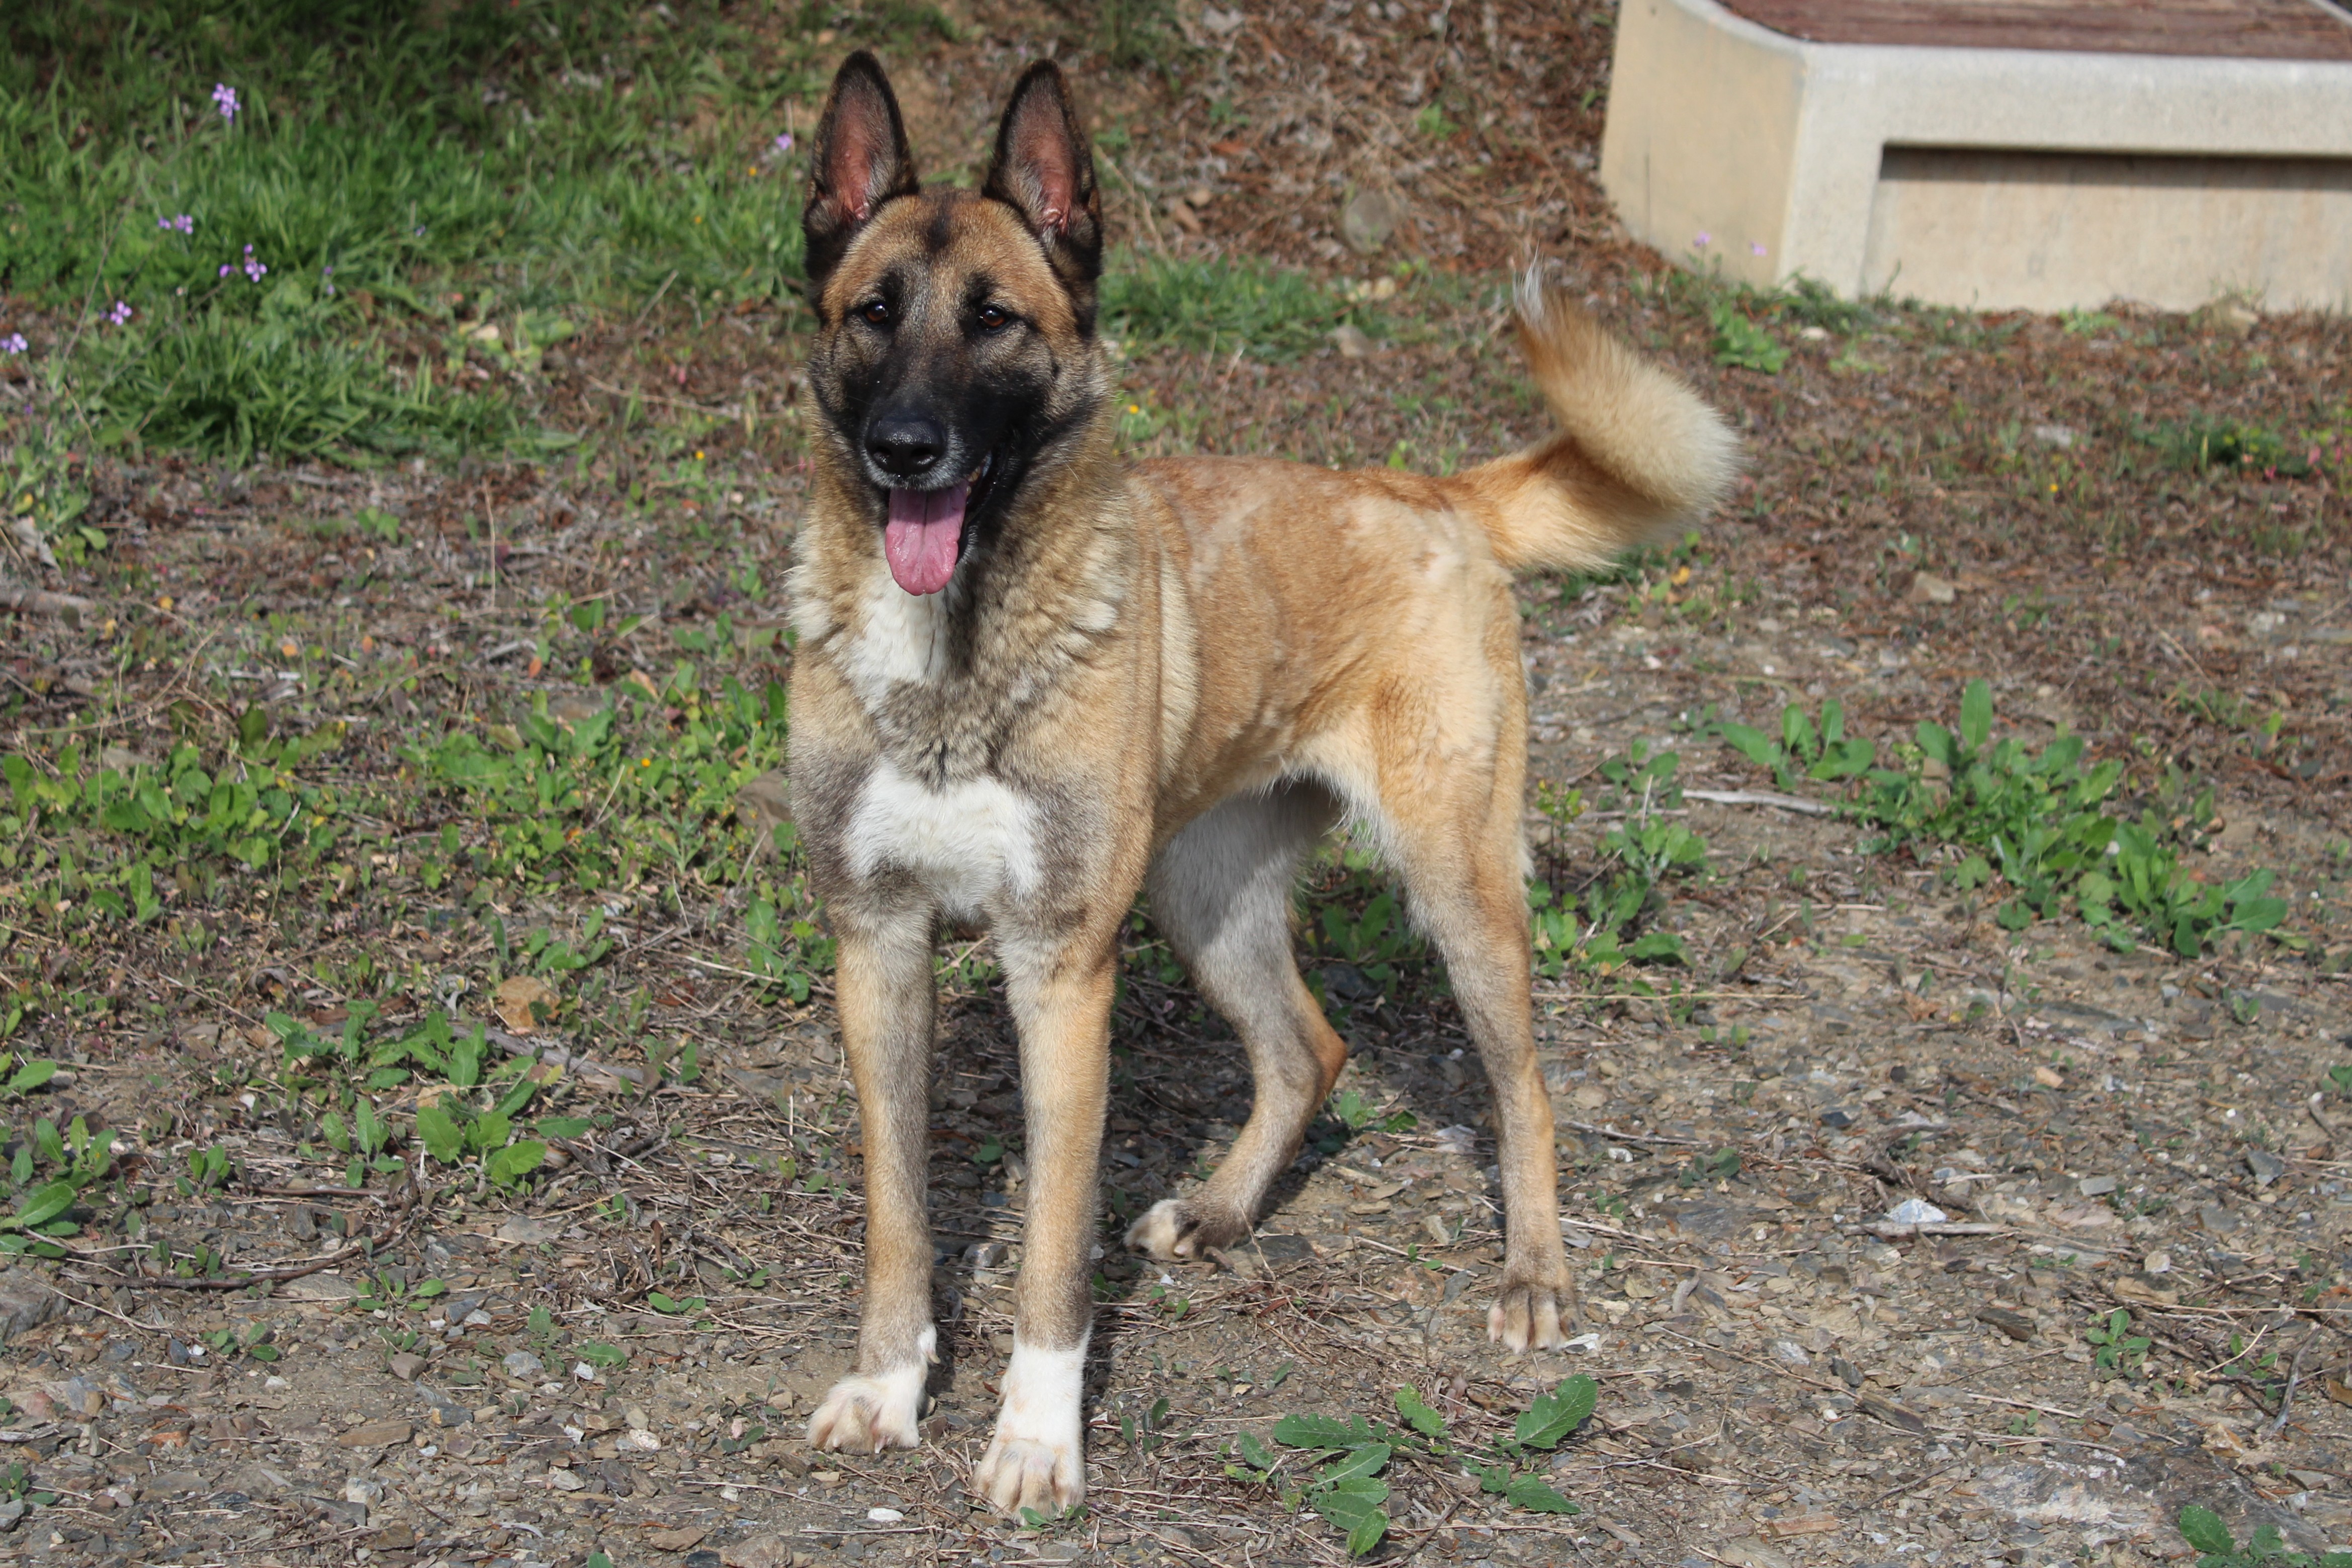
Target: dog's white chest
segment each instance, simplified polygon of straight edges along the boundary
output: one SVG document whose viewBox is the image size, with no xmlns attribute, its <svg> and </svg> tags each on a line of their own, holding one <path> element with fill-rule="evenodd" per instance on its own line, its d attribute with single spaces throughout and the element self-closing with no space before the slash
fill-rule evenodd
<svg viewBox="0 0 2352 1568">
<path fill-rule="evenodd" d="M 918 879 L 952 916 L 977 919 L 993 897 L 1026 898 L 1035 891 L 1040 880 L 1034 804 L 993 778 L 968 779 L 935 790 L 908 778 L 887 761 L 877 763 L 862 788 L 848 826 L 848 857 L 851 873 L 863 881 L 884 870 L 901 870 Z"/>
</svg>

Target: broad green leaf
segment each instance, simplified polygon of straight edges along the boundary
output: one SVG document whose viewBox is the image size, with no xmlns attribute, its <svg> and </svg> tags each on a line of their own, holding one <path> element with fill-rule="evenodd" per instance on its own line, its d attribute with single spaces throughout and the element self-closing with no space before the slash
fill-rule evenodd
<svg viewBox="0 0 2352 1568">
<path fill-rule="evenodd" d="M 1409 1426 L 1424 1436 L 1434 1438 L 1443 1438 L 1446 1434 L 1446 1424 L 1442 1416 L 1423 1402 L 1414 1387 L 1408 1385 L 1396 1390 L 1394 1401 L 1400 1414 Z"/>
<path fill-rule="evenodd" d="M 72 1205 L 79 1194 L 70 1182 L 54 1181 L 35 1190 L 27 1195 L 16 1214 L 0 1222 L 11 1228 L 30 1228 L 38 1226 L 55 1219 Z"/>
<path fill-rule="evenodd" d="M 535 1131 L 543 1136 L 566 1139 L 582 1137 L 593 1131 L 593 1123 L 585 1117 L 542 1117 L 535 1122 Z"/>
<path fill-rule="evenodd" d="M 1343 1422 L 1330 1416 L 1293 1415 L 1282 1417 L 1276 1425 L 1273 1434 L 1276 1441 L 1289 1447 L 1307 1448 L 1344 1448 L 1375 1441 L 1376 1436 L 1359 1415 Z"/>
<path fill-rule="evenodd" d="M 432 1157 L 440 1163 L 456 1164 L 464 1153 L 464 1134 L 448 1112 L 436 1104 L 419 1107 L 415 1116 L 415 1131 Z"/>
<path fill-rule="evenodd" d="M 1351 1557 L 1363 1557 L 1377 1548 L 1384 1537 L 1390 1522 L 1384 1511 L 1376 1509 L 1366 1515 L 1348 1531 L 1347 1548 Z"/>
<path fill-rule="evenodd" d="M 1577 1514 L 1582 1511 L 1580 1506 L 1566 1498 L 1536 1475 L 1522 1475 L 1512 1479 L 1506 1494 L 1507 1500 L 1514 1506 L 1532 1511 L 1565 1515 Z"/>
<path fill-rule="evenodd" d="M 54 1060 L 36 1059 L 26 1062 L 16 1070 L 6 1084 L 6 1092 L 20 1095 L 40 1087 L 49 1081 L 58 1069 Z"/>
<path fill-rule="evenodd" d="M 1359 1479 L 1377 1476 L 1390 1461 L 1392 1450 L 1386 1444 L 1372 1443 L 1359 1446 L 1344 1458 L 1335 1462 L 1318 1474 L 1317 1484 L 1322 1486 L 1338 1486 Z"/>
<path fill-rule="evenodd" d="M 1723 724 L 1717 731 L 1724 742 L 1760 767 L 1775 771 L 1782 760 L 1778 748 L 1766 735 L 1752 727 L 1738 724 Z"/>
<path fill-rule="evenodd" d="M 1590 1375 L 1580 1373 L 1564 1380 L 1550 1394 L 1539 1395 L 1515 1423 L 1514 1435 L 1518 1442 L 1532 1448 L 1552 1449 L 1591 1415 L 1597 1403 L 1598 1384 Z"/>
<path fill-rule="evenodd" d="M 1308 1502 L 1322 1517 L 1344 1530 L 1353 1530 L 1370 1514 L 1378 1510 L 1389 1495 L 1389 1489 L 1381 1482 L 1367 1479 L 1360 1479 L 1344 1485 L 1313 1489 L 1308 1494 Z"/>
<path fill-rule="evenodd" d="M 621 1348 L 604 1342 L 591 1341 L 582 1343 L 577 1349 L 582 1360 L 597 1368 L 609 1368 L 624 1364 L 628 1359 L 627 1352 Z"/>
<path fill-rule="evenodd" d="M 1993 702 L 1989 685 L 1983 679 L 1970 680 L 1964 689 L 1960 714 L 1960 738 L 1970 751 L 1981 749 L 1989 739 L 1993 713 Z"/>
<path fill-rule="evenodd" d="M 2200 1552 L 2210 1555 L 2226 1555 L 2235 1552 L 2235 1543 L 2229 1530 L 2216 1513 L 2200 1506 L 2189 1505 L 2183 1508 L 2178 1517 L 2178 1529 L 2189 1545 Z"/>
</svg>

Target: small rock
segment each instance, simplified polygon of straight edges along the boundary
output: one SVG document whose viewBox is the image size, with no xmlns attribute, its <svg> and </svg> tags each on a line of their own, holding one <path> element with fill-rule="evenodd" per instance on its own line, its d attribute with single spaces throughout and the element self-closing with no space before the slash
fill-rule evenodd
<svg viewBox="0 0 2352 1568">
<path fill-rule="evenodd" d="M 502 1366 L 508 1377 L 523 1382 L 537 1382 L 544 1373 L 544 1363 L 539 1356 L 528 1351 L 514 1351 L 507 1353 L 502 1360 Z"/>
<path fill-rule="evenodd" d="M 562 1226 L 552 1222 L 518 1215 L 510 1216 L 499 1225 L 495 1239 L 510 1245 L 531 1246 L 552 1242 L 561 1237 Z"/>
<path fill-rule="evenodd" d="M 1784 1363 L 1793 1366 L 1808 1366 L 1811 1363 L 1811 1352 L 1793 1340 L 1780 1339 L 1772 1342 L 1770 1348 L 1775 1357 Z"/>
<path fill-rule="evenodd" d="M 1370 357 L 1374 352 L 1374 344 L 1369 336 L 1352 323 L 1344 323 L 1332 331 L 1330 336 L 1337 350 L 1343 359 L 1360 360 Z M 1328 973 L 1327 968 L 1327 984 Z"/>
<path fill-rule="evenodd" d="M 365 1505 L 372 1505 L 382 1501 L 385 1488 L 382 1482 L 368 1478 L 353 1477 L 347 1479 L 341 1491 L 344 1500 Z"/>
<path fill-rule="evenodd" d="M 1948 1220 L 1948 1213 L 1934 1205 L 1918 1198 L 1909 1198 L 1895 1205 L 1885 1216 L 1885 1224 L 1912 1226 L 1943 1224 Z"/>
<path fill-rule="evenodd" d="M 0 1533 L 12 1530 L 27 1510 L 27 1505 L 21 1500 L 10 1500 L 0 1504 Z"/>
<path fill-rule="evenodd" d="M 1833 1373 L 1850 1388 L 1859 1389 L 1864 1381 L 1864 1375 L 1860 1369 L 1843 1358 L 1832 1356 L 1831 1363 L 1831 1368 Z"/>
<path fill-rule="evenodd" d="M 2255 1148 L 2248 1150 L 2246 1163 L 2259 1187 L 2266 1187 L 2286 1173 L 2286 1162 L 2266 1150 Z"/>
<path fill-rule="evenodd" d="M 551 1468 L 547 1474 L 547 1483 L 555 1489 L 567 1492 L 578 1491 L 584 1489 L 586 1483 L 582 1478 L 564 1468 Z"/>
<path fill-rule="evenodd" d="M 2041 444 L 2063 449 L 2071 449 L 2079 438 L 2079 433 L 2068 426 L 2055 424 L 2040 424 L 2033 426 L 2032 432 L 2034 439 Z"/>
<path fill-rule="evenodd" d="M 1360 254 L 1370 256 L 1382 248 L 1404 216 L 1403 205 L 1397 198 L 1379 190 L 1360 190 L 1348 197 L 1340 213 L 1341 236 L 1347 244 Z"/>
<path fill-rule="evenodd" d="M 398 1523 L 387 1527 L 377 1533 L 369 1542 L 374 1550 L 387 1552 L 414 1550 L 417 1544 L 418 1537 L 414 1525 Z"/>
<path fill-rule="evenodd" d="M 347 1448 L 382 1448 L 407 1443 L 414 1429 L 409 1422 L 394 1419 L 377 1419 L 363 1422 L 343 1432 L 336 1439 L 339 1445 Z"/>
<path fill-rule="evenodd" d="M 1722 1561 L 1738 1568 L 1790 1568 L 1789 1559 L 1780 1552 L 1766 1544 L 1760 1538 L 1751 1535 L 1725 1542 L 1719 1554 Z"/>
<path fill-rule="evenodd" d="M 56 1404 L 47 1394 L 37 1391 L 11 1395 L 11 1401 L 20 1419 L 38 1424 L 55 1421 L 58 1413 Z"/>
<path fill-rule="evenodd" d="M 2168 1251 L 2158 1250 L 2147 1253 L 2143 1261 L 2143 1271 L 2149 1276 L 2158 1276 L 2169 1272 L 2172 1267 L 2172 1260 Z"/>
<path fill-rule="evenodd" d="M 682 1527 L 674 1529 L 656 1531 L 646 1536 L 647 1544 L 656 1550 L 667 1552 L 684 1552 L 698 1544 L 709 1533 L 709 1527 Z"/>
<path fill-rule="evenodd" d="M 387 1363 L 387 1369 L 392 1375 L 404 1382 L 414 1382 L 428 1364 L 425 1358 L 412 1352 L 404 1352 L 392 1355 Z"/>
<path fill-rule="evenodd" d="M 29 1271 L 12 1268 L 0 1271 L 0 1342 L 5 1342 L 56 1316 L 66 1305 L 48 1282 Z"/>
<path fill-rule="evenodd" d="M 2208 1203 L 2198 1209 L 2198 1220 L 2204 1230 L 2215 1234 L 2227 1234 L 2237 1230 L 2242 1223 L 2238 1216 L 2221 1205 Z"/>
<path fill-rule="evenodd" d="M 1958 590 L 1954 583 L 1935 574 L 1921 572 L 1914 575 L 1908 596 L 1916 602 L 1949 605 L 1956 601 Z"/>
<path fill-rule="evenodd" d="M 903 1522 L 906 1516 L 899 1510 L 887 1507 L 874 1507 L 867 1510 L 866 1517 L 869 1522 L 887 1525 Z"/>
<path fill-rule="evenodd" d="M 2119 1184 L 2117 1178 L 2111 1175 L 2083 1176 L 2077 1183 L 2078 1193 L 2085 1198 L 2107 1195 L 2116 1191 Z"/>
<path fill-rule="evenodd" d="M 725 1568 L 789 1568 L 795 1559 L 794 1552 L 783 1536 L 772 1533 L 755 1536 L 726 1546 L 720 1554 Z"/>
<path fill-rule="evenodd" d="M 335 1273 L 319 1273 L 279 1284 L 273 1293 L 277 1298 L 298 1302 L 339 1302 L 355 1299 L 359 1293 L 358 1286 Z"/>
<path fill-rule="evenodd" d="M 2018 1342 L 2025 1342 L 2035 1337 L 2038 1329 L 2032 1320 L 2012 1310 L 1993 1307 L 1978 1307 L 1974 1314 L 1977 1319 Z"/>
</svg>

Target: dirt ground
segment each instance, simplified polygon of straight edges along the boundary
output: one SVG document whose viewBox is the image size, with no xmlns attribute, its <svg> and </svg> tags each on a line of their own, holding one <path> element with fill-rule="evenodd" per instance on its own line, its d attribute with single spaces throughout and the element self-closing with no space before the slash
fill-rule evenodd
<svg viewBox="0 0 2352 1568">
<path fill-rule="evenodd" d="M 614 1565 L 767 1568 L 814 1562 L 1343 1563 L 1340 1532 L 1226 1474 L 1220 1447 L 1292 1412 L 1384 1416 L 1408 1384 L 1465 1435 L 1491 1434 L 1570 1373 L 1601 1381 L 1597 1415 L 1548 1470 L 1580 1516 L 1509 1510 L 1444 1466 L 1398 1463 L 1381 1563 L 2126 1564 L 2191 1555 L 2172 1521 L 2192 1501 L 2305 1552 L 2352 1542 L 2352 1102 L 2327 1070 L 2351 1060 L 2352 518 L 2326 474 L 2189 473 L 2158 462 L 2146 431 L 2189 416 L 2291 426 L 2343 397 L 2343 320 L 2110 311 L 2095 321 L 1894 312 L 1800 331 L 1777 377 L 1716 365 L 1705 316 L 1615 230 L 1591 176 L 1605 106 L 1608 9 L 1499 3 L 1419 16 L 1375 5 L 1200 11 L 1182 69 L 1105 76 L 1098 113 L 1124 129 L 1112 221 L 1178 253 L 1264 255 L 1368 286 L 1411 260 L 1390 336 L 1281 365 L 1159 349 L 1128 363 L 1139 449 L 1274 450 L 1316 461 L 1478 460 L 1538 428 L 1496 328 L 1499 268 L 1537 252 L 1564 257 L 1608 315 L 1734 413 L 1755 461 L 1736 509 L 1675 560 L 1618 584 L 1527 585 L 1536 774 L 1568 786 L 1637 742 L 1678 750 L 1691 788 L 1764 784 L 1702 727 L 1837 696 L 1862 733 L 1895 739 L 1989 679 L 2005 731 L 2082 733 L 2153 810 L 2217 791 L 2196 863 L 2209 879 L 2276 868 L 2303 946 L 2116 954 L 2072 921 L 2008 931 L 1929 865 L 1862 851 L 1857 826 L 1769 806 L 1686 802 L 1711 876 L 1675 886 L 1664 916 L 1693 954 L 1674 1005 L 1549 982 L 1538 1025 L 1589 1332 L 1570 1351 L 1509 1360 L 1484 1338 L 1500 1240 L 1486 1084 L 1428 964 L 1384 993 L 1348 963 L 1317 960 L 1371 1125 L 1320 1128 L 1250 1246 L 1213 1265 L 1139 1265 L 1106 1223 L 1083 1516 L 1015 1530 L 966 1500 L 1006 1357 L 1023 1194 L 1010 1023 L 983 968 L 952 987 L 933 1098 L 941 1356 L 923 1449 L 876 1458 L 810 1454 L 797 1434 L 854 1346 L 860 1226 L 854 1110 L 824 989 L 796 1006 L 745 977 L 740 888 L 657 884 L 496 906 L 516 925 L 605 911 L 598 995 L 644 995 L 644 1034 L 697 1045 L 700 1077 L 656 1090 L 582 1067 L 566 1091 L 610 1121 L 566 1144 L 527 1201 L 410 1167 L 357 1190 L 268 1088 L 273 1010 L 335 1026 L 356 957 L 404 979 L 384 1016 L 486 1022 L 493 944 L 457 888 L 426 889 L 392 856 L 377 882 L 302 901 L 222 891 L 199 911 L 206 942 L 0 931 L 11 992 L 42 1000 L 10 1047 L 66 1067 L 31 1110 L 117 1129 L 138 1226 L 1 1275 L 0 1563 Z M 0 752 L 46 747 L 67 725 L 131 752 L 168 747 L 176 711 L 260 698 L 285 731 L 347 722 L 346 775 L 394 782 L 418 728 L 592 711 L 673 657 L 671 633 L 779 627 L 802 485 L 793 368 L 804 319 L 788 311 L 606 322 L 549 358 L 550 416 L 608 428 L 593 464 L 375 471 L 91 461 L 105 553 L 43 578 L 100 613 L 0 620 Z M 1137 937 L 1119 1011 L 1106 1205 L 1131 1215 L 1213 1163 L 1248 1105 L 1239 1047 Z M 1004 79 L 1055 37 L 1050 14 L 1006 10 L 902 69 L 918 144 L 975 149 Z M 646 628 L 541 660 L 551 605 L 602 595 Z M 1347 248 L 1340 213 L 1361 189 L 1393 193 L 1406 217 L 1376 261 Z M 541 1037 L 618 1068 L 610 1019 L 584 1004 Z M 728 667 L 749 685 L 784 673 L 790 652 L 747 636 Z M 331 649 L 348 680 L 276 675 L 285 643 Z M 1529 816 L 1538 850 L 1589 868 L 1592 836 Z M 140 1271 L 157 1242 L 230 1270 L 209 1281 Z M 615 386 L 689 423 L 632 437 Z M 190 1152 L 229 1152 L 236 1180 L 184 1191 Z M 320 525 L 372 508 L 399 520 L 396 541 Z M 1414 118 L 1434 101 L 1465 128 L 1434 140 Z M 2118 1308 L 2145 1346 L 2092 1340 Z M 1921 1229 L 1885 1217 L 1915 1199 L 1947 1216 Z M 679 481 L 685 430 L 711 479 Z"/>
</svg>

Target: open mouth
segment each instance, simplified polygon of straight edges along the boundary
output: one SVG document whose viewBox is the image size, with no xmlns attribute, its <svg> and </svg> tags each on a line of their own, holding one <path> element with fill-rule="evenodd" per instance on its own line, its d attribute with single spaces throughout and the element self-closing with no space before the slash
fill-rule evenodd
<svg viewBox="0 0 2352 1568">
<path fill-rule="evenodd" d="M 895 582 L 909 595 L 925 595 L 942 591 L 951 578 L 961 555 L 967 517 L 986 498 L 996 460 L 992 451 L 968 478 L 951 486 L 931 491 L 891 487 L 884 538 L 885 556 Z"/>
</svg>

